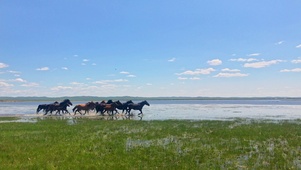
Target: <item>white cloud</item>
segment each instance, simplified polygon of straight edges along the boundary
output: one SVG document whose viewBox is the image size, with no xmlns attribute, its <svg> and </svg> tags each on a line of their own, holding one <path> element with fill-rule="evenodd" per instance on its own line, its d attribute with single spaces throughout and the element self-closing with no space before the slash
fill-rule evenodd
<svg viewBox="0 0 301 170">
<path fill-rule="evenodd" d="M 230 59 L 230 61 L 244 62 L 247 62 L 258 61 L 258 59 L 252 58 L 239 58 L 235 59 Z"/>
<path fill-rule="evenodd" d="M 137 76 L 134 75 L 127 75 L 127 77 L 133 78 Z"/>
<path fill-rule="evenodd" d="M 172 58 L 167 61 L 169 62 L 175 62 L 176 60 L 176 58 Z"/>
<path fill-rule="evenodd" d="M 214 66 L 221 65 L 222 63 L 222 61 L 218 59 L 215 59 L 207 61 L 208 64 Z"/>
<path fill-rule="evenodd" d="M 248 76 L 248 74 L 236 73 L 220 73 L 212 77 L 223 77 L 227 78 L 234 77 L 244 77 Z"/>
<path fill-rule="evenodd" d="M 300 44 L 295 47 L 297 48 L 301 48 L 301 44 Z"/>
<path fill-rule="evenodd" d="M 4 63 L 0 63 L 0 69 L 3 68 L 9 67 L 10 66 Z"/>
<path fill-rule="evenodd" d="M 178 77 L 178 80 L 200 80 L 200 78 L 198 77 L 193 77 L 189 78 L 185 77 Z"/>
<path fill-rule="evenodd" d="M 209 68 L 205 69 L 197 69 L 193 71 L 189 70 L 186 71 L 181 73 L 177 73 L 176 75 L 203 75 L 210 74 L 210 73 L 215 71 L 216 70 L 212 68 Z"/>
<path fill-rule="evenodd" d="M 52 91 L 56 91 L 65 90 L 71 90 L 74 88 L 67 86 L 58 86 L 51 88 Z"/>
<path fill-rule="evenodd" d="M 189 78 L 183 77 L 178 77 L 179 80 L 187 80 Z"/>
<path fill-rule="evenodd" d="M 90 59 L 84 59 L 81 61 L 86 62 L 90 61 L 88 60 Z"/>
<path fill-rule="evenodd" d="M 40 71 L 48 71 L 49 69 L 49 67 L 40 67 L 42 68 L 38 68 L 35 70 Z"/>
<path fill-rule="evenodd" d="M 68 68 L 67 67 L 63 67 L 60 69 L 64 70 L 68 70 Z"/>
<path fill-rule="evenodd" d="M 274 44 L 279 45 L 280 45 L 284 43 L 284 41 L 280 41 Z"/>
<path fill-rule="evenodd" d="M 251 53 L 253 54 L 248 54 L 247 56 L 251 57 L 254 56 L 252 57 L 257 56 L 262 55 L 259 53 Z"/>
<path fill-rule="evenodd" d="M 297 68 L 293 69 L 285 69 L 279 71 L 281 72 L 301 72 L 301 68 Z"/>
<path fill-rule="evenodd" d="M 116 79 L 114 80 L 110 81 L 112 82 L 128 82 L 128 80 L 124 79 Z"/>
<path fill-rule="evenodd" d="M 296 60 L 292 60 L 291 62 L 295 64 L 301 63 L 301 58 L 300 58 Z"/>
<path fill-rule="evenodd" d="M 200 78 L 198 77 L 194 77 L 190 78 L 190 80 L 200 80 Z"/>
<path fill-rule="evenodd" d="M 244 67 L 253 68 L 262 68 L 267 67 L 274 64 L 278 64 L 279 62 L 283 62 L 283 60 L 272 60 L 268 61 L 263 61 L 250 63 L 246 63 L 245 62 Z"/>
<path fill-rule="evenodd" d="M 150 83 L 145 84 L 148 86 L 152 86 L 154 84 Z"/>
<path fill-rule="evenodd" d="M 36 87 L 40 85 L 36 83 L 25 83 L 27 84 L 23 84 L 20 86 L 27 87 Z"/>
<path fill-rule="evenodd" d="M 115 83 L 124 82 L 128 82 L 128 80 L 124 79 L 117 79 L 113 80 L 104 80 L 96 81 L 93 83 L 98 84 L 107 84 L 117 82 Z"/>
<path fill-rule="evenodd" d="M 125 71 L 121 71 L 120 74 L 131 74 L 129 72 Z"/>
<path fill-rule="evenodd" d="M 72 85 L 86 85 L 84 83 L 74 82 L 69 83 Z"/>
<path fill-rule="evenodd" d="M 0 81 L 0 87 L 11 87 L 15 85 L 11 84 L 10 84 L 3 81 Z"/>
<path fill-rule="evenodd" d="M 223 71 L 221 72 L 240 72 L 240 70 L 238 69 L 232 69 L 226 68 L 221 70 Z"/>
<path fill-rule="evenodd" d="M 19 82 L 23 82 L 21 83 L 27 82 L 27 81 L 21 78 L 17 78 L 12 81 Z"/>
<path fill-rule="evenodd" d="M 21 72 L 19 71 L 15 71 L 12 70 L 8 71 L 9 73 L 16 74 L 21 74 Z"/>
</svg>

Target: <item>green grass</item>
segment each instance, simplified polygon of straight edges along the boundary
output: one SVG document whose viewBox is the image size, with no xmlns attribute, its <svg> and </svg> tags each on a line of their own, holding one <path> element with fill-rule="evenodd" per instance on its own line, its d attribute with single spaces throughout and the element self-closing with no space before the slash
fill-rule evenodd
<svg viewBox="0 0 301 170">
<path fill-rule="evenodd" d="M 81 118 L 56 120 L 50 119 L 39 120 L 35 123 L 0 123 L 0 169 L 301 169 L 301 121 L 290 122 L 286 121 L 281 121 L 277 123 L 262 121 L 243 120 L 229 121 L 182 121 L 178 120 L 158 121 L 135 121 L 127 120 L 111 121 Z"/>
<path fill-rule="evenodd" d="M 18 120 L 21 118 L 17 117 L 0 117 L 0 121 L 11 121 Z"/>
</svg>

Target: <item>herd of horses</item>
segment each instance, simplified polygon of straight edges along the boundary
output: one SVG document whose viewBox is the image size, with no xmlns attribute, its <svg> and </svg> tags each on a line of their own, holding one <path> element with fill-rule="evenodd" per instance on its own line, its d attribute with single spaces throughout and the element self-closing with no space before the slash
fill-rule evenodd
<svg viewBox="0 0 301 170">
<path fill-rule="evenodd" d="M 144 105 L 150 106 L 150 104 L 145 100 L 141 102 L 137 103 L 135 103 L 131 100 L 128 101 L 122 104 L 119 100 L 115 101 L 109 100 L 108 101 L 96 102 L 91 101 L 84 104 L 79 104 L 75 106 L 72 110 L 75 116 L 78 112 L 80 115 L 84 115 L 87 113 L 92 110 L 95 110 L 97 114 L 99 113 L 104 116 L 106 112 L 109 115 L 113 115 L 119 113 L 118 110 L 122 110 L 122 113 L 124 113 L 124 110 L 126 115 L 130 115 L 132 109 L 133 110 L 138 110 L 140 111 L 139 115 L 143 114 L 142 109 Z M 67 114 L 71 115 L 67 108 L 68 107 L 72 106 L 72 102 L 68 99 L 66 99 L 61 102 L 56 102 L 48 104 L 42 104 L 38 105 L 38 107 L 36 111 L 37 115 L 40 111 L 44 111 L 44 115 L 51 114 L 55 112 L 55 115 L 59 114 L 59 115 L 63 114 Z"/>
</svg>

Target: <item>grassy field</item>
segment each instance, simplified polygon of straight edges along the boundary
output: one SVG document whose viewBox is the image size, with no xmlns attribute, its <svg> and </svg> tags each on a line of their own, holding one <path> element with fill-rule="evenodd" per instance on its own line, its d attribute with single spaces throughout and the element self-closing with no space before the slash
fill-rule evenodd
<svg viewBox="0 0 301 170">
<path fill-rule="evenodd" d="M 162 121 L 140 121 L 124 120 L 112 121 L 82 118 L 69 118 L 58 120 L 50 117 L 33 123 L 0 123 L 0 169 L 301 169 L 301 120 L 290 122 L 285 121 L 275 122 L 249 120 L 221 121 L 180 121 L 176 120 Z M 1 117 L 0 122 L 10 120 Z"/>
</svg>

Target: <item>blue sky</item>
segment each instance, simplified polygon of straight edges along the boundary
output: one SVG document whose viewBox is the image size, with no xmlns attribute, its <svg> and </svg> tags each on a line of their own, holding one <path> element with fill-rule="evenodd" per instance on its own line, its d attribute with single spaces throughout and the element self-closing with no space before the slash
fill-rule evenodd
<svg viewBox="0 0 301 170">
<path fill-rule="evenodd" d="M 59 0 L 45 1 L 1 0 L 0 8 L 0 96 L 76 96 L 80 95 L 109 96 L 195 96 L 245 97 L 280 96 L 301 97 L 301 1 L 297 0 L 282 1 L 284 0 L 244 1 L 235 0 L 223 1 L 216 0 L 190 1 L 171 0 L 161 1 L 157 0 L 147 1 L 133 0 L 127 1 L 115 0 Z"/>
</svg>

